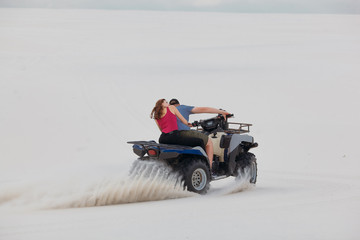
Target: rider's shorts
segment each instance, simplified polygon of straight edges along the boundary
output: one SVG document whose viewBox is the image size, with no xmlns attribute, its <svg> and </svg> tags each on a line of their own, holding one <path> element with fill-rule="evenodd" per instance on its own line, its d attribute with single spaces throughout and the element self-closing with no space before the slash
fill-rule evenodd
<svg viewBox="0 0 360 240">
<path fill-rule="evenodd" d="M 197 146 L 201 146 L 204 150 L 208 142 L 208 136 L 198 131 L 194 130 L 178 130 L 168 133 L 162 133 L 159 139 L 159 143 L 168 144 L 173 144 L 189 146 L 193 147 Z"/>
</svg>

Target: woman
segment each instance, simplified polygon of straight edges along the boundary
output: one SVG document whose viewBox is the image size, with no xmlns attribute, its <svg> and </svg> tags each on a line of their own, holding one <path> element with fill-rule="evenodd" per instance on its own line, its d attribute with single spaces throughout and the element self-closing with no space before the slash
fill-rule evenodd
<svg viewBox="0 0 360 240">
<path fill-rule="evenodd" d="M 190 146 L 194 147 L 196 146 L 200 146 L 205 150 L 209 160 L 210 168 L 211 170 L 213 158 L 213 144 L 210 138 L 206 135 L 197 131 L 190 130 L 186 130 L 178 131 L 177 118 L 179 118 L 181 122 L 190 127 L 192 126 L 180 113 L 175 106 L 171 105 L 164 99 L 161 99 L 156 102 L 156 104 L 151 113 L 151 118 L 154 118 L 157 125 L 162 133 L 159 139 L 159 143 L 170 144 L 176 144 Z"/>
</svg>

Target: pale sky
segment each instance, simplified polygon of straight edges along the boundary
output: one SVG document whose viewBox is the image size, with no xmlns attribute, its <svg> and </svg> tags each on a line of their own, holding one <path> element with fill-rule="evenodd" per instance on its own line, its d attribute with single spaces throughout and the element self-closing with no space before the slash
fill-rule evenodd
<svg viewBox="0 0 360 240">
<path fill-rule="evenodd" d="M 262 13 L 325 13 L 348 14 L 360 14 L 360 0 L 0 0 L 0 7 L 41 8 L 79 8 L 102 9 L 117 9 L 140 10 L 164 10 L 187 11 L 210 11 L 229 12 Z"/>
</svg>

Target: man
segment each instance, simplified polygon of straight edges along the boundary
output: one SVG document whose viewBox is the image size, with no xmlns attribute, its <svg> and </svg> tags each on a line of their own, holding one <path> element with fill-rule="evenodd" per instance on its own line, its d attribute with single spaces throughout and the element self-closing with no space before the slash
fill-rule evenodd
<svg viewBox="0 0 360 240">
<path fill-rule="evenodd" d="M 181 105 L 177 99 L 171 99 L 169 103 L 171 104 L 169 105 L 174 105 L 179 111 L 184 118 L 188 121 L 189 121 L 189 115 L 192 114 L 205 113 L 209 113 L 222 114 L 226 119 L 226 115 L 227 115 L 231 114 L 223 110 L 215 109 L 217 108 L 205 107 L 198 107 L 183 105 Z M 190 127 L 184 124 L 178 119 L 177 118 L 178 129 L 181 130 L 190 130 Z"/>
</svg>

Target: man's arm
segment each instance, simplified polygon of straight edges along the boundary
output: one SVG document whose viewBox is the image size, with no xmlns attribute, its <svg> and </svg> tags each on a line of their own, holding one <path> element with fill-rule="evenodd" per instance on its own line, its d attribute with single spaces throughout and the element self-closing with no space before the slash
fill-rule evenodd
<svg viewBox="0 0 360 240">
<path fill-rule="evenodd" d="M 194 114 L 201 113 L 212 113 L 221 114 L 225 117 L 231 113 L 225 112 L 227 111 L 216 109 L 217 108 L 205 107 L 195 107 L 190 111 Z"/>
</svg>

